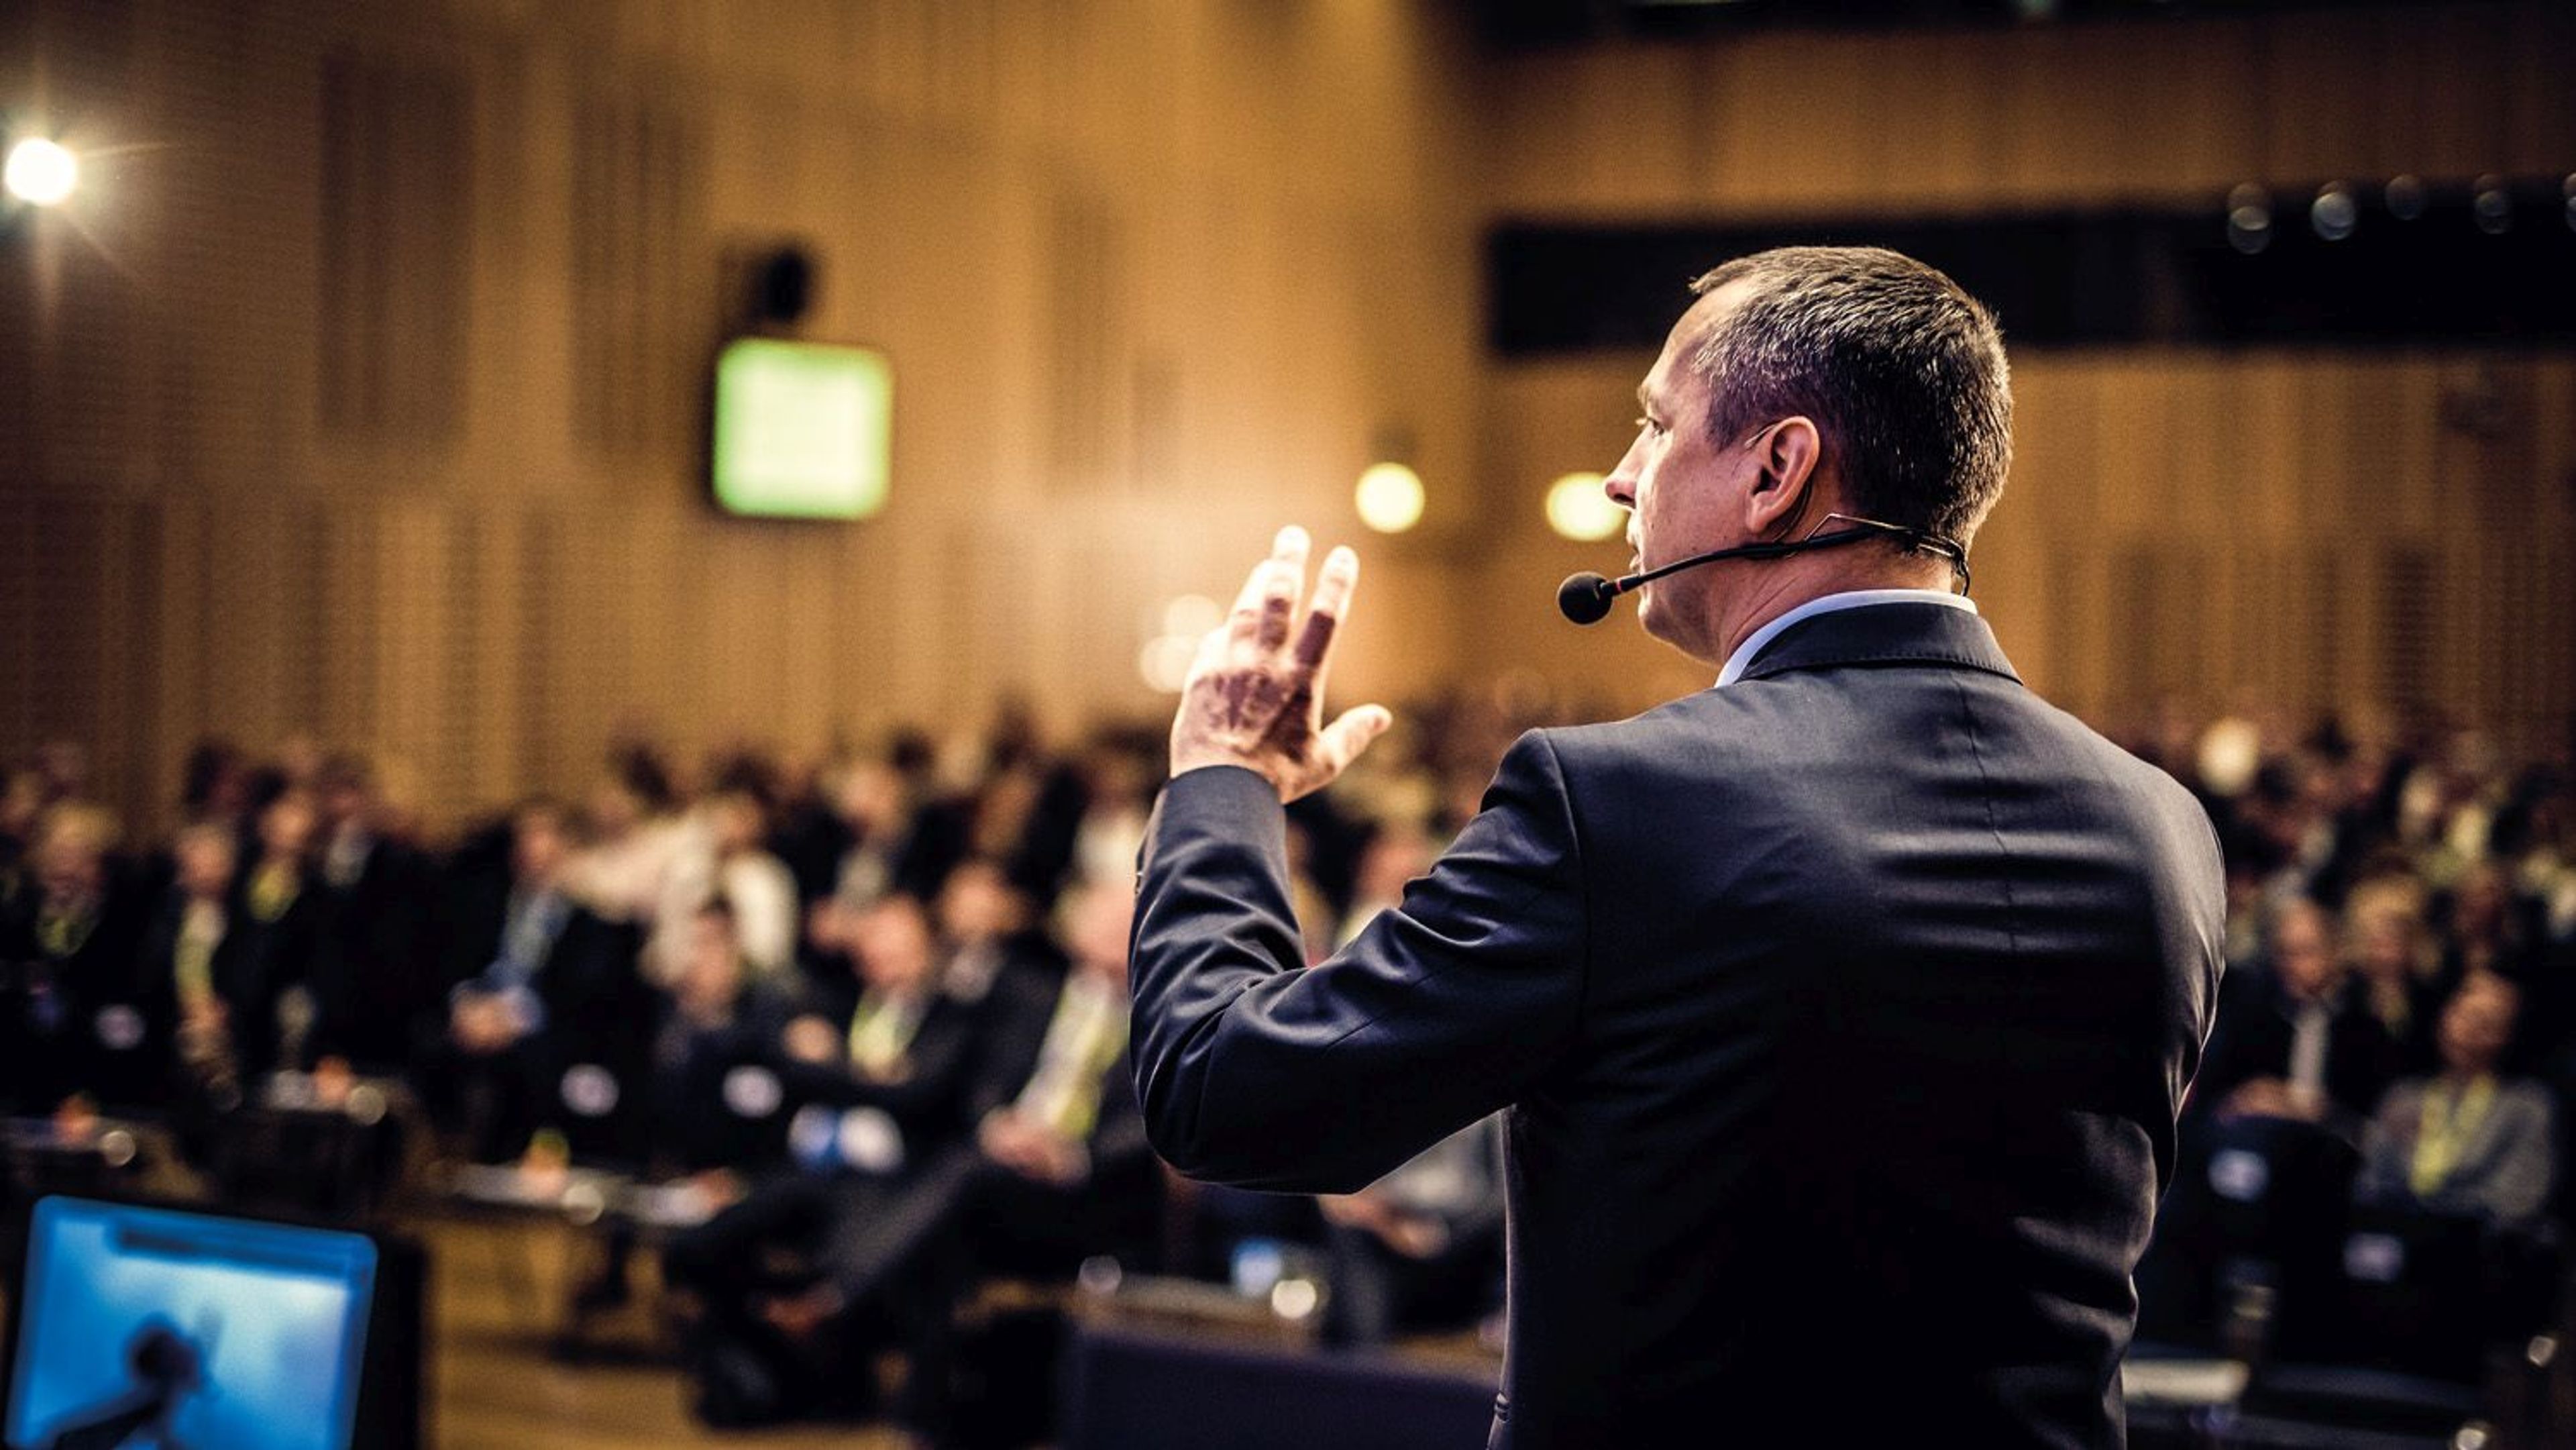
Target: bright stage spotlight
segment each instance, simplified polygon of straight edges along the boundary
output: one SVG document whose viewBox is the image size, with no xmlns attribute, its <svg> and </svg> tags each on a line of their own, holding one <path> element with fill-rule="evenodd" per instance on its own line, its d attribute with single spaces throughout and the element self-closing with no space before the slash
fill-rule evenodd
<svg viewBox="0 0 2576 1450">
<path fill-rule="evenodd" d="M 50 139 L 32 137 L 20 140 L 9 151 L 0 180 L 10 195 L 33 206 L 50 207 L 67 200 L 77 185 L 78 163 L 73 153 Z"/>
</svg>

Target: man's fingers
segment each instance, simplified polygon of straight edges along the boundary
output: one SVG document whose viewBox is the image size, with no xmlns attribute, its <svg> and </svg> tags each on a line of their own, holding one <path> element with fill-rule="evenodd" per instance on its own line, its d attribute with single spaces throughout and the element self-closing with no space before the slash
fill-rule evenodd
<svg viewBox="0 0 2576 1450">
<path fill-rule="evenodd" d="M 1263 597 L 1256 643 L 1264 654 L 1275 652 L 1286 646 L 1298 597 L 1302 591 L 1309 549 L 1309 539 L 1304 529 L 1291 525 L 1279 530 L 1269 564 L 1270 576 Z"/>
<path fill-rule="evenodd" d="M 1239 594 L 1227 626 L 1231 637 L 1238 645 L 1252 645 L 1265 652 L 1278 650 L 1285 645 L 1310 546 L 1306 531 L 1291 524 L 1278 531 L 1270 556 L 1252 570 Z"/>
<path fill-rule="evenodd" d="M 1358 572 L 1357 555 L 1346 546 L 1336 546 L 1328 555 L 1319 574 L 1306 622 L 1296 644 L 1296 662 L 1302 670 L 1317 676 L 1317 691 L 1339 622 L 1347 610 Z"/>
</svg>

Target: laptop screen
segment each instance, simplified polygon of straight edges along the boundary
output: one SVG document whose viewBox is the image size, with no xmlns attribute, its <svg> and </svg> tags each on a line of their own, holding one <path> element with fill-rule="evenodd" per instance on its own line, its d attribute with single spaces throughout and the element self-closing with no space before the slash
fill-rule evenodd
<svg viewBox="0 0 2576 1450">
<path fill-rule="evenodd" d="M 226 1446 L 242 1450 L 343 1450 L 349 1446 L 378 1251 L 365 1235 L 54 1196 L 40 1201 L 33 1211 L 6 1425 L 11 1450 L 90 1450 L 94 1447 Z"/>
</svg>

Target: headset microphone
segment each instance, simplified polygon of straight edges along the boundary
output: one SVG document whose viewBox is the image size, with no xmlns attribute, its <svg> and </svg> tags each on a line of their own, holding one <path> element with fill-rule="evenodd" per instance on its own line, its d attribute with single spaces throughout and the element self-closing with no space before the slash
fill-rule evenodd
<svg viewBox="0 0 2576 1450">
<path fill-rule="evenodd" d="M 1964 549 L 1953 540 L 1921 530 L 1834 513 L 1823 522 L 1841 521 L 1852 526 L 1832 533 L 1818 533 L 1799 540 L 1742 545 L 1710 551 L 1654 569 L 1611 579 L 1590 571 L 1569 576 L 1559 587 L 1557 601 L 1560 611 L 1570 622 L 1586 626 L 1605 618 L 1617 597 L 1653 580 L 1698 565 L 1736 558 L 1775 559 L 1806 551 L 1829 548 L 1873 538 L 1894 538 L 1950 560 L 1965 592 L 1971 578 Z"/>
<path fill-rule="evenodd" d="M 1560 586 L 1557 597 L 1558 607 L 1567 619 L 1576 624 L 1589 625 L 1605 617 L 1622 590 L 1618 584 L 1598 573 L 1588 571 L 1569 576 Z"/>
</svg>

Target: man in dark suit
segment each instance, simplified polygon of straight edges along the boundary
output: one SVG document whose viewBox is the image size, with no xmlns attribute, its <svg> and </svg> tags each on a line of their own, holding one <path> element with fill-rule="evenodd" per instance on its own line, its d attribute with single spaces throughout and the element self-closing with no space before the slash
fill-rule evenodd
<svg viewBox="0 0 2576 1450">
<path fill-rule="evenodd" d="M 2400 1075 L 2403 1050 L 2361 1000 L 2336 949 L 2334 918 L 2314 902 L 2299 896 L 2275 906 L 2266 925 L 2265 955 L 2258 966 L 2231 975 L 2222 994 L 2221 1025 L 2211 1039 L 2193 1094 L 2193 1115 L 2270 1117 L 2322 1125 L 2339 1137 L 2355 1140 L 2387 1087 Z"/>
<path fill-rule="evenodd" d="M 2185 790 L 2025 690 L 1976 612 L 1947 591 L 2008 464 L 2010 399 L 2001 344 L 1987 312 L 1938 272 L 1883 250 L 1796 249 L 1739 260 L 1709 275 L 1642 385 L 1640 434 L 1607 483 L 1646 570 L 1726 547 L 1788 544 L 1649 584 L 1641 608 L 1647 631 L 1721 670 L 1718 686 L 1617 724 L 1529 733 L 1509 751 L 1479 813 L 1433 870 L 1333 959 L 1304 970 L 1286 885 L 1280 802 L 1325 785 L 1389 720 L 1370 705 L 1323 724 L 1323 675 L 1357 562 L 1334 550 L 1293 640 L 1307 542 L 1291 528 L 1200 652 L 1172 731 L 1172 781 L 1149 833 L 1134 950 L 1136 1072 L 1155 1146 L 1184 1173 L 1264 1189 L 1348 1193 L 1488 1112 L 1509 1108 L 1510 1342 L 1493 1443 L 1512 1447 L 1734 1443 L 1886 1444 L 1943 1432 L 1978 1446 L 2115 1446 L 2124 1432 L 2117 1368 L 2135 1322 L 2132 1289 L 2221 974 L 2221 872 L 2209 822 Z"/>
<path fill-rule="evenodd" d="M 123 860 L 114 852 L 115 820 L 98 806 L 68 801 L 47 808 L 35 825 L 26 872 L 11 895 L 0 899 L 0 1106 L 32 1114 L 52 1113 L 77 1093 L 126 1100 L 118 1088 L 146 1028 L 132 1001 L 131 976 L 148 908 Z"/>
<path fill-rule="evenodd" d="M 422 1022 L 438 1005 L 433 946 L 438 883 L 433 862 L 414 845 L 387 833 L 372 770 L 363 759 L 345 755 L 325 762 L 318 793 L 322 835 L 315 896 L 317 915 L 311 972 L 316 1016 L 303 1056 L 308 1064 L 331 1057 L 368 1072 L 397 1071 L 406 1064 Z"/>
<path fill-rule="evenodd" d="M 587 1156 L 633 1157 L 638 1118 L 625 1099 L 642 1084 L 654 1017 L 652 993 L 639 974 L 640 930 L 607 920 L 573 900 L 561 883 L 570 844 L 563 808 L 549 800 L 531 800 L 512 813 L 507 876 L 471 875 L 457 883 L 444 974 L 450 983 L 443 1030 L 423 1051 L 420 1084 L 438 1115 L 460 1126 L 475 1160 L 494 1163 L 517 1157 L 539 1127 L 552 1123 L 582 1139 L 572 1149 Z"/>
</svg>

